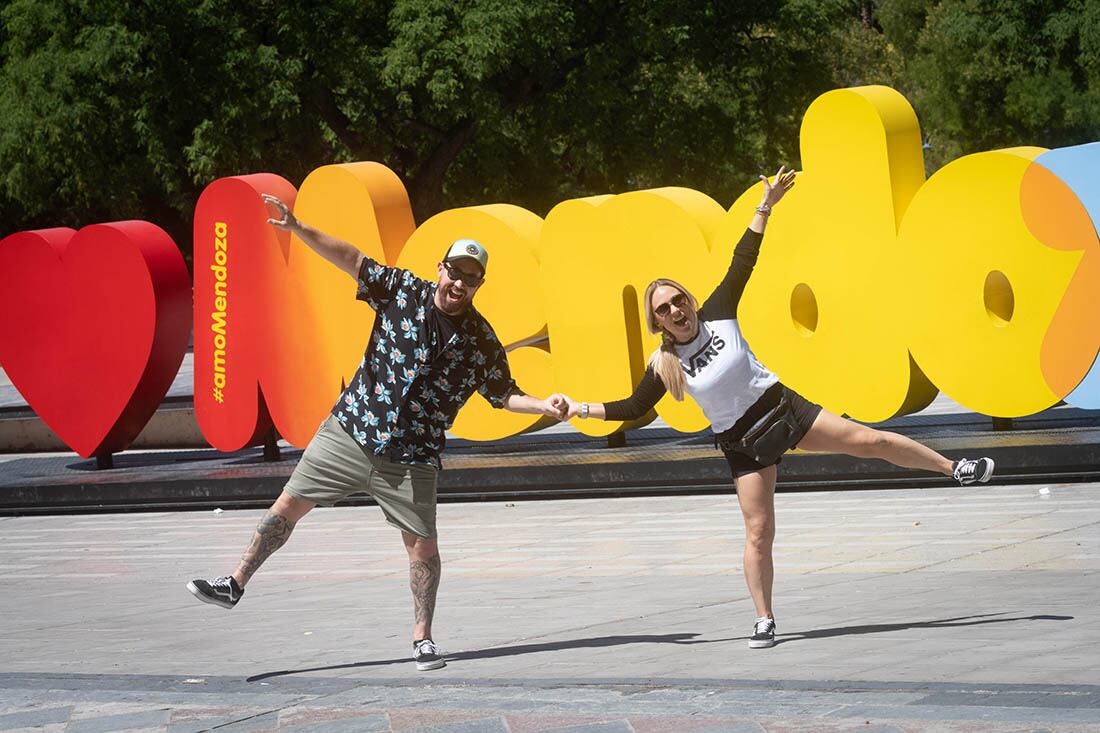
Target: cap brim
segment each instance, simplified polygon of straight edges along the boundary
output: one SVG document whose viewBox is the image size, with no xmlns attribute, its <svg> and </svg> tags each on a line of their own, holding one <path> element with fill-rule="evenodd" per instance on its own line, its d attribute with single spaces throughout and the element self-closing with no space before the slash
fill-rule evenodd
<svg viewBox="0 0 1100 733">
<path fill-rule="evenodd" d="M 486 269 L 479 259 L 473 256 L 463 254 L 457 255 L 445 259 L 444 262 L 454 262 L 460 260 L 470 260 L 477 264 L 481 270 L 482 277 L 486 274 Z"/>
</svg>

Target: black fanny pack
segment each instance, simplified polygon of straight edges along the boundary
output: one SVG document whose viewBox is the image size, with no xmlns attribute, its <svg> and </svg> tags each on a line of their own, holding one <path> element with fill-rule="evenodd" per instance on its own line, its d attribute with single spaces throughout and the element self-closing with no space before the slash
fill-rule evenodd
<svg viewBox="0 0 1100 733">
<path fill-rule="evenodd" d="M 737 434 L 733 432 L 737 426 L 716 436 L 716 442 L 723 450 L 745 454 L 764 466 L 774 464 L 791 446 L 791 442 L 798 429 L 792 404 L 784 391 L 777 403 L 752 423 L 743 433 Z"/>
</svg>

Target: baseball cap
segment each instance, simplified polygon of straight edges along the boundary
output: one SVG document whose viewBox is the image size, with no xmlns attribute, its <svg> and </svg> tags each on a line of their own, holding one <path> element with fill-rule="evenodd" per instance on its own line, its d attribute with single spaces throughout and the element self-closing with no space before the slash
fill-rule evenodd
<svg viewBox="0 0 1100 733">
<path fill-rule="evenodd" d="M 465 258 L 474 260 L 481 266 L 483 275 L 487 271 L 488 254 L 483 245 L 475 240 L 471 239 L 458 239 L 449 247 L 443 259 L 447 262 Z"/>
</svg>

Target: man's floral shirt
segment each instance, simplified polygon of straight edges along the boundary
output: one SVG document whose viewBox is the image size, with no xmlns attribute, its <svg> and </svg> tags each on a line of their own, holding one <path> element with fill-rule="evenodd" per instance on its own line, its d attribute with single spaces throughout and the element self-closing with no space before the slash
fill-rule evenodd
<svg viewBox="0 0 1100 733">
<path fill-rule="evenodd" d="M 465 314 L 452 319 L 457 330 L 447 344 L 434 344 L 435 332 L 427 324 L 437 284 L 422 280 L 407 270 L 384 266 L 365 256 L 359 274 L 357 299 L 367 302 L 376 312 L 375 324 L 362 363 L 331 412 L 359 445 L 399 463 L 429 463 L 441 469 L 440 455 L 445 443 L 445 432 L 475 389 L 495 407 L 500 408 L 510 394 L 520 392 L 512 379 L 504 350 L 486 319 L 470 305 Z"/>
</svg>

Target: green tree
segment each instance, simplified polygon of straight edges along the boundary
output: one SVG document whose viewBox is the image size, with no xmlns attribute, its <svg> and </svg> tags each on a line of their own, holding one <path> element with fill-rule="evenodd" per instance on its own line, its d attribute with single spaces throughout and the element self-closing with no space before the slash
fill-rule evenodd
<svg viewBox="0 0 1100 733">
<path fill-rule="evenodd" d="M 911 0 L 885 0 L 877 12 L 887 38 L 903 51 L 905 61 L 904 80 L 898 86 L 915 105 L 931 147 L 928 158 L 932 170 L 963 154 L 1018 145 L 1059 147 L 1095 141 L 1100 133 L 1100 0 L 945 0 L 929 5 Z"/>
<path fill-rule="evenodd" d="M 522 4 L 499 0 L 421 0 L 235 3 L 228 0 L 136 2 L 124 0 L 13 0 L 0 11 L 0 99 L 5 115 L 0 137 L 0 210 L 7 230 L 132 217 L 147 218 L 166 227 L 186 251 L 194 202 L 204 186 L 219 176 L 267 170 L 299 183 L 308 171 L 326 163 L 371 159 L 390 165 L 405 180 L 419 219 L 447 207 L 505 200 L 543 213 L 563 198 L 661 185 L 691 185 L 728 204 L 757 174 L 781 163 L 798 164 L 798 126 L 806 106 L 820 93 L 844 84 L 889 82 L 893 62 L 882 33 L 868 26 L 869 4 L 839 0 L 719 2 L 714 0 L 530 0 Z"/>
</svg>

